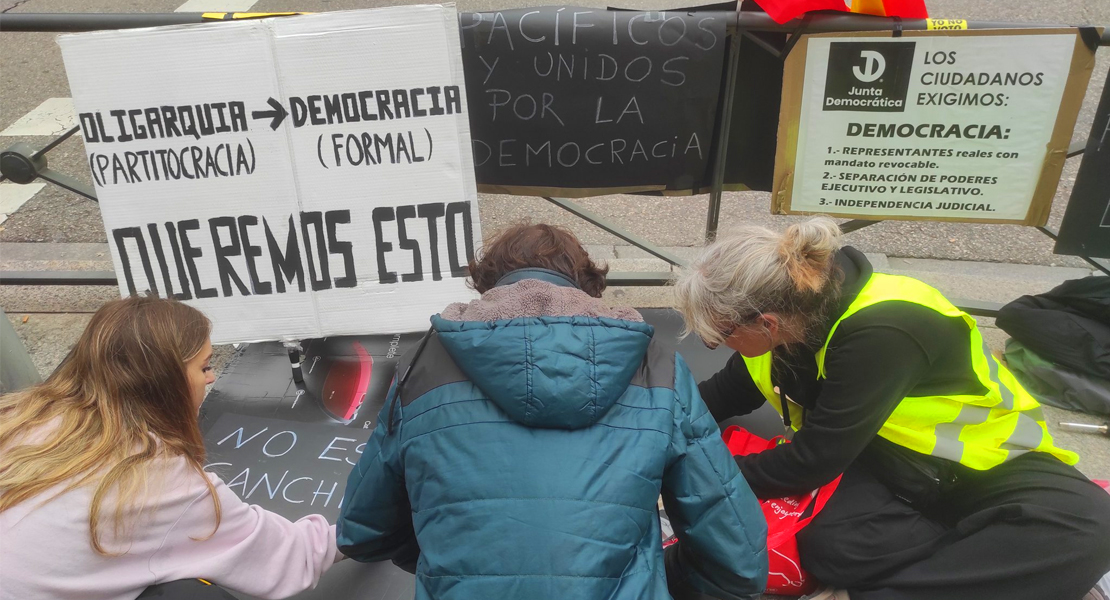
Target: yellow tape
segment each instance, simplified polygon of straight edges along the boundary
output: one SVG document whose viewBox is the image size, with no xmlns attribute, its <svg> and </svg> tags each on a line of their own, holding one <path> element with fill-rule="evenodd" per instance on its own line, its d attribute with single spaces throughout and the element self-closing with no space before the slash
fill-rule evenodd
<svg viewBox="0 0 1110 600">
<path fill-rule="evenodd" d="M 202 13 L 202 18 L 208 20 L 228 20 L 251 19 L 308 14 L 313 13 L 301 12 L 275 12 L 271 13 L 257 12 L 239 12 L 235 13 L 217 12 Z"/>
<path fill-rule="evenodd" d="M 963 19 L 927 19 L 927 30 L 965 30 L 968 28 L 967 21 Z"/>
</svg>

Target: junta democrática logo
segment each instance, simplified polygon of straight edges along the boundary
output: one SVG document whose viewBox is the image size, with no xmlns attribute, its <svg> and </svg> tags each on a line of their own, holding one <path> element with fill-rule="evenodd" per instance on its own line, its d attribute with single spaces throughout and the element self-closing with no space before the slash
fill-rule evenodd
<svg viewBox="0 0 1110 600">
<path fill-rule="evenodd" d="M 916 43 L 912 41 L 891 41 L 887 42 L 830 42 L 830 48 L 824 99 L 822 108 L 826 111 L 894 112 L 904 112 Z"/>
</svg>

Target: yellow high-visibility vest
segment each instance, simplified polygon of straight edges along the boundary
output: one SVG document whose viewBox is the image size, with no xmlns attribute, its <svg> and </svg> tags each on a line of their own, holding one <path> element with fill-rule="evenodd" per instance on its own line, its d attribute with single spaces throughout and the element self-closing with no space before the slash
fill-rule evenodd
<svg viewBox="0 0 1110 600">
<path fill-rule="evenodd" d="M 913 278 L 874 273 L 854 301 L 833 325 L 824 344 L 816 355 L 819 380 L 826 377 L 824 361 L 829 342 L 842 322 L 864 308 L 885 301 L 911 302 L 933 310 L 947 317 L 960 317 L 968 324 L 972 366 L 975 374 L 987 392 L 983 394 L 955 394 L 903 398 L 877 434 L 888 440 L 923 454 L 944 458 L 978 470 L 989 469 L 1030 451 L 1048 452 L 1068 464 L 1078 463 L 1078 455 L 1054 446 L 1039 403 L 1022 387 L 1009 370 L 994 357 L 984 343 L 974 318 L 954 306 L 935 289 Z M 781 416 L 783 404 L 771 379 L 771 352 L 755 358 L 744 357 L 745 364 L 758 389 Z M 796 429 L 802 424 L 802 407 L 790 402 L 786 404 L 792 426 Z"/>
</svg>

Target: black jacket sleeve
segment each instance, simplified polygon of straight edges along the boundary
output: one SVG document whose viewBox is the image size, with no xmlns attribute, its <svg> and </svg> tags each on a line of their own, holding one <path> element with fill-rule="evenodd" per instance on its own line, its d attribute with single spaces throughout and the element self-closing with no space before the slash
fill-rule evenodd
<svg viewBox="0 0 1110 600">
<path fill-rule="evenodd" d="M 825 363 L 827 375 L 813 409 L 808 412 L 804 426 L 796 433 L 792 442 L 758 454 L 737 458 L 738 466 L 756 495 L 761 498 L 780 497 L 808 492 L 831 481 L 848 467 L 871 441 L 902 399 L 907 396 L 930 367 L 930 353 L 921 345 L 916 337 L 897 327 L 877 325 L 850 332 L 843 336 L 838 332 L 835 346 L 830 346 Z"/>
<path fill-rule="evenodd" d="M 735 352 L 729 359 L 724 368 L 697 386 L 702 398 L 717 423 L 733 417 L 745 415 L 756 410 L 764 403 L 765 399 L 754 383 L 740 354 Z"/>
</svg>

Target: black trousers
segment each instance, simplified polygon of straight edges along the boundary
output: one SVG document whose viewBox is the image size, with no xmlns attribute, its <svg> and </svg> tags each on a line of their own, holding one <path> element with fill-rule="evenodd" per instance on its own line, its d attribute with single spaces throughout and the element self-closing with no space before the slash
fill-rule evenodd
<svg viewBox="0 0 1110 600">
<path fill-rule="evenodd" d="M 149 587 L 139 596 L 138 600 L 236 600 L 234 596 L 218 586 L 204 583 L 196 579 L 169 582 Z"/>
<path fill-rule="evenodd" d="M 803 567 L 827 585 L 847 589 L 852 600 L 1020 600 L 1080 600 L 1110 568 L 1110 496 L 1076 470 L 1047 454 L 1032 452 L 987 471 L 960 468 L 955 481 L 943 489 L 939 500 L 921 512 L 905 504 L 861 465 L 854 465 L 845 473 L 840 486 L 822 512 L 797 536 Z"/>
</svg>

